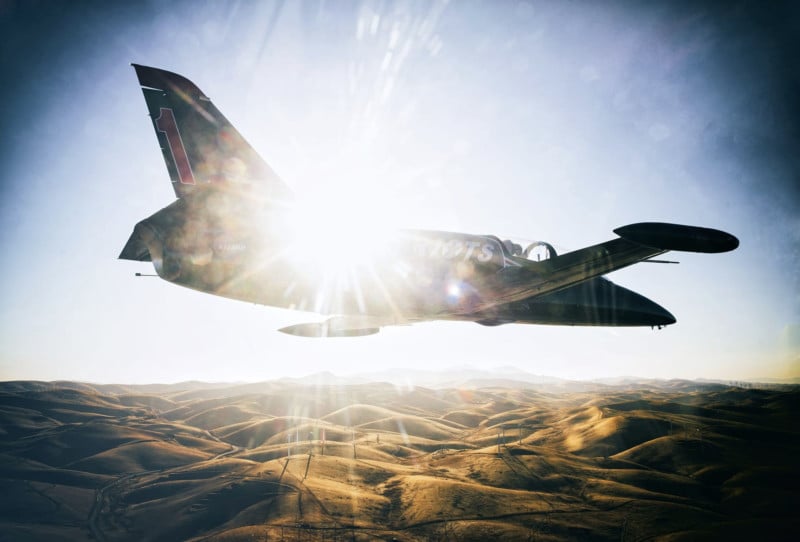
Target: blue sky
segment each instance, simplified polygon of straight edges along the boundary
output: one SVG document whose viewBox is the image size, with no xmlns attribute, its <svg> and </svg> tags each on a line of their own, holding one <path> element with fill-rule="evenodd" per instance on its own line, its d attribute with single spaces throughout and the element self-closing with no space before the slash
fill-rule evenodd
<svg viewBox="0 0 800 542">
<path fill-rule="evenodd" d="M 800 145 L 797 56 L 790 46 L 797 33 L 797 8 L 776 2 L 767 13 L 755 1 L 732 4 L 605 2 L 333 2 L 17 3 L 0 3 L 2 51 L 0 229 L 4 276 L 0 286 L 0 379 L 71 379 L 101 382 L 239 381 L 301 375 L 323 370 L 344 374 L 390 367 L 439 368 L 468 365 L 486 368 L 513 365 L 530 372 L 576 379 L 623 375 L 728 379 L 800 377 Z M 314 320 L 314 316 L 220 299 L 133 274 L 152 268 L 115 259 L 136 222 L 171 202 L 173 194 L 131 62 L 173 70 L 195 81 L 294 190 L 364 216 L 387 218 L 400 225 L 547 240 L 564 251 L 611 239 L 613 228 L 637 221 L 669 221 L 724 229 L 742 240 L 738 251 L 720 255 L 671 254 L 679 266 L 639 265 L 611 275 L 611 279 L 666 306 L 679 322 L 663 330 L 513 326 L 486 328 L 467 323 L 432 323 L 385 329 L 374 337 L 312 341 L 277 333 L 279 327 Z"/>
</svg>

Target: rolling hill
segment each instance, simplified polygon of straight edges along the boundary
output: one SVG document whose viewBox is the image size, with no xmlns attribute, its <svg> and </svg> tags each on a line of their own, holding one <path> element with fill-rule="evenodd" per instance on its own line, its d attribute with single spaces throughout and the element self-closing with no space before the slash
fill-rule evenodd
<svg viewBox="0 0 800 542">
<path fill-rule="evenodd" d="M 95 385 L 69 382 L 0 382 L 0 540 L 352 540 L 574 540 L 685 540 L 731 538 L 794 539 L 800 525 L 796 517 L 800 496 L 794 483 L 800 476 L 796 458 L 800 452 L 800 390 L 792 386 L 745 389 L 718 383 L 679 381 L 576 383 L 544 379 L 526 381 L 463 379 L 463 387 L 430 388 L 358 381 L 350 385 L 331 375 L 308 382 L 288 380 L 255 384 Z"/>
</svg>

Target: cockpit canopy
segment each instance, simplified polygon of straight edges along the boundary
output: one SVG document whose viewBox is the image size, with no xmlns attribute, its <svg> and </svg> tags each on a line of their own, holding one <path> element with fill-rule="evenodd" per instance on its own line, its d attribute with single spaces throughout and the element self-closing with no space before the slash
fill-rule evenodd
<svg viewBox="0 0 800 542">
<path fill-rule="evenodd" d="M 527 259 L 533 261 L 542 261 L 547 259 L 556 257 L 557 253 L 552 245 L 543 241 L 533 241 L 514 239 L 502 239 L 503 250 L 509 255 Z"/>
</svg>

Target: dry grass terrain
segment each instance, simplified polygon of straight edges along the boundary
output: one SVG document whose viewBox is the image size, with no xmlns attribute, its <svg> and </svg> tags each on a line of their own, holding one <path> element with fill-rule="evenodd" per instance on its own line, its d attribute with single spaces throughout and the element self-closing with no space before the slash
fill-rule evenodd
<svg viewBox="0 0 800 542">
<path fill-rule="evenodd" d="M 793 387 L 754 389 L 685 381 L 644 381 L 619 384 L 478 382 L 451 388 L 399 387 L 389 384 L 335 384 L 282 381 L 248 385 L 94 386 L 76 383 L 0 382 L 0 540 L 163 540 L 249 541 L 254 540 L 599 540 L 796 539 L 798 533 L 800 432 L 800 390 Z"/>
</svg>

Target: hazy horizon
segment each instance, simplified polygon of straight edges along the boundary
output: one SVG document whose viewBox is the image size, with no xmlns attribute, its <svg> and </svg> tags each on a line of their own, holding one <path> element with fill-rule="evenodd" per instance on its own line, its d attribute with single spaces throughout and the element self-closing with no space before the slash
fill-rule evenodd
<svg viewBox="0 0 800 542">
<path fill-rule="evenodd" d="M 551 375 L 534 373 L 512 366 L 500 366 L 486 369 L 468 365 L 431 369 L 410 369 L 397 366 L 365 372 L 343 373 L 325 370 L 299 375 L 276 375 L 262 380 L 200 380 L 191 378 L 183 380 L 165 381 L 99 381 L 64 379 L 43 380 L 39 379 L 11 379 L 0 381 L 0 383 L 19 382 L 39 382 L 45 384 L 69 383 L 102 386 L 130 386 L 134 387 L 161 386 L 178 386 L 185 384 L 231 387 L 278 382 L 295 382 L 301 385 L 343 386 L 379 383 L 387 383 L 411 389 L 418 387 L 439 389 L 458 387 L 463 384 L 478 385 L 486 382 L 497 381 L 505 382 L 511 388 L 516 381 L 520 386 L 535 385 L 545 388 L 548 384 L 575 383 L 594 383 L 614 385 L 653 382 L 683 381 L 699 383 L 716 383 L 726 385 L 784 385 L 788 386 L 800 384 L 800 377 L 782 378 L 765 377 L 744 379 L 699 378 L 671 378 L 649 377 L 634 374 L 587 378 L 564 378 Z"/>
</svg>

